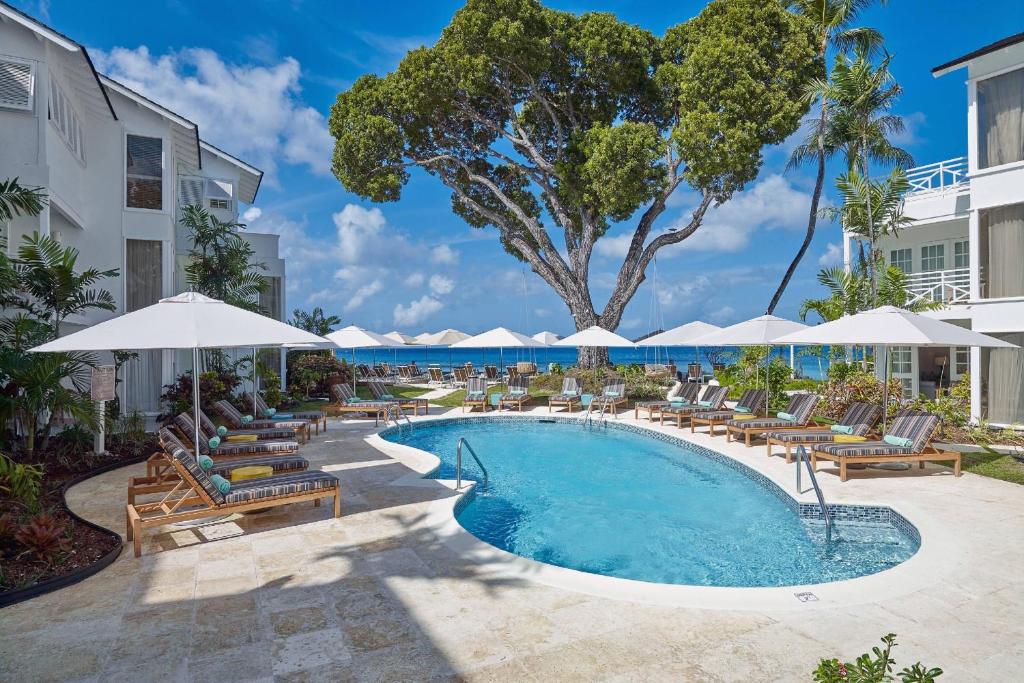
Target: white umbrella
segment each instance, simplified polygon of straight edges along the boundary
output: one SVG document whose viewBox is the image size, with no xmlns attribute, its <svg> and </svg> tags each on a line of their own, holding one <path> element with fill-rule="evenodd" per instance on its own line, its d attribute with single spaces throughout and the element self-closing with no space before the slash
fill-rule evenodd
<svg viewBox="0 0 1024 683">
<path fill-rule="evenodd" d="M 592 347 L 635 347 L 634 342 L 621 336 L 595 325 L 578 332 L 555 342 L 553 346 Z"/>
<path fill-rule="evenodd" d="M 414 344 L 426 344 L 428 340 L 432 337 L 434 333 L 424 332 L 419 334 L 414 337 Z"/>
<path fill-rule="evenodd" d="M 196 428 L 194 453 L 199 454 L 199 406 L 198 355 L 200 349 L 223 348 L 279 347 L 294 344 L 322 344 L 323 338 L 260 314 L 242 309 L 194 292 L 187 292 L 173 297 L 162 299 L 156 304 L 97 324 L 75 333 L 31 349 L 36 352 L 178 349 L 191 349 L 193 354 L 193 403 Z"/>
<path fill-rule="evenodd" d="M 547 331 L 542 331 L 532 336 L 533 339 L 547 345 L 552 345 L 560 339 L 560 336 L 554 333 Z"/>
<path fill-rule="evenodd" d="M 720 327 L 699 321 L 694 321 L 636 342 L 637 346 L 695 346 L 694 341 L 713 332 L 720 330 Z"/>
<path fill-rule="evenodd" d="M 393 331 L 382 335 L 396 342 L 398 342 L 404 345 L 409 345 L 417 343 L 415 337 L 397 331 Z"/>
<path fill-rule="evenodd" d="M 488 331 L 462 340 L 450 345 L 450 348 L 498 348 L 500 353 L 500 363 L 503 367 L 503 349 L 507 347 L 512 348 L 533 348 L 546 346 L 545 344 L 532 338 L 503 327 L 498 327 Z"/>
<path fill-rule="evenodd" d="M 416 343 L 425 345 L 436 346 L 451 346 L 466 339 L 470 338 L 470 335 L 455 329 L 450 328 L 431 334 L 426 334 L 418 336 Z"/>
<path fill-rule="evenodd" d="M 787 334 L 775 340 L 779 344 L 822 345 L 848 345 L 879 346 L 883 348 L 884 380 L 884 409 L 887 414 L 888 394 L 888 351 L 890 346 L 971 346 L 997 348 L 1018 348 L 1011 343 L 936 319 L 892 306 L 884 306 Z M 886 413 L 883 418 L 883 430 L 887 417 Z"/>
<path fill-rule="evenodd" d="M 382 347 L 391 348 L 404 346 L 405 345 L 386 336 L 352 325 L 330 333 L 325 337 L 338 347 L 352 350 L 352 371 L 353 391 L 355 391 L 356 381 L 355 367 L 356 363 L 355 351 L 359 348 L 378 348 Z"/>
<path fill-rule="evenodd" d="M 778 338 L 784 335 L 804 329 L 806 325 L 771 315 L 763 315 L 710 333 L 693 340 L 694 344 L 713 346 L 770 346 L 776 343 Z M 769 376 L 770 367 L 766 363 L 766 415 L 770 396 Z"/>
</svg>

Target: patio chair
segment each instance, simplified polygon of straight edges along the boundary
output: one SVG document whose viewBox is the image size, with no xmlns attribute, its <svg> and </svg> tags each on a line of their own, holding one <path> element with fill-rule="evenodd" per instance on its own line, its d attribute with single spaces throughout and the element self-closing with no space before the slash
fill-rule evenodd
<svg viewBox="0 0 1024 683">
<path fill-rule="evenodd" d="M 516 365 L 517 372 L 519 376 L 526 376 L 528 377 L 536 374 L 537 368 L 536 364 L 532 362 L 527 361 L 525 362 L 517 362 Z"/>
<path fill-rule="evenodd" d="M 304 471 L 263 478 L 230 483 L 226 491 L 221 488 L 222 483 L 212 478 L 199 464 L 195 456 L 183 448 L 175 448 L 171 454 L 172 464 L 180 480 L 160 501 L 151 503 L 130 503 L 126 505 L 126 538 L 132 542 L 135 558 L 142 555 L 142 533 L 144 529 L 208 517 L 228 515 L 311 500 L 318 507 L 322 498 L 334 498 L 333 517 L 340 517 L 340 482 L 337 477 L 323 471 Z"/>
<path fill-rule="evenodd" d="M 820 398 L 817 394 L 805 393 L 792 396 L 785 410 L 780 412 L 776 418 L 732 419 L 726 421 L 726 432 L 727 440 L 731 441 L 734 435 L 743 437 L 746 446 L 750 448 L 752 436 L 766 435 L 774 431 L 802 430 L 813 424 L 812 415 L 819 402 Z"/>
<path fill-rule="evenodd" d="M 639 419 L 639 413 L 642 411 L 646 413 L 649 420 L 653 421 L 660 413 L 663 408 L 672 406 L 683 407 L 695 404 L 701 389 L 699 384 L 686 382 L 679 385 L 678 393 L 666 400 L 636 402 L 634 406 L 634 419 Z"/>
<path fill-rule="evenodd" d="M 833 443 L 839 434 L 865 438 L 874 427 L 881 417 L 882 411 L 880 405 L 863 402 L 855 402 L 848 407 L 844 414 L 834 426 L 827 425 L 772 432 L 767 435 L 766 444 L 767 455 L 772 456 L 772 445 L 783 445 L 787 464 L 793 462 L 792 448 L 801 445 L 810 446 L 823 443 Z"/>
<path fill-rule="evenodd" d="M 499 382 L 498 370 L 497 366 L 493 365 L 485 365 L 484 370 L 484 375 L 486 380 L 490 383 L 495 383 Z"/>
<path fill-rule="evenodd" d="M 311 424 L 315 425 L 316 433 L 319 433 L 321 423 L 326 432 L 327 424 L 327 417 L 325 412 L 321 411 L 288 411 L 286 416 L 282 416 L 281 419 L 290 420 L 294 419 L 301 420 L 308 420 Z M 277 410 L 269 407 L 261 394 L 255 394 L 255 406 L 258 413 L 257 417 L 264 419 L 276 419 Z M 248 393 L 243 395 L 248 402 L 253 401 L 253 395 Z"/>
<path fill-rule="evenodd" d="M 469 377 L 468 372 L 465 367 L 454 367 L 452 371 L 453 375 L 452 386 L 457 388 L 458 387 L 466 387 Z"/>
<path fill-rule="evenodd" d="M 532 399 L 528 392 L 529 381 L 528 377 L 521 376 L 516 380 L 509 383 L 507 392 L 501 394 L 498 404 L 499 410 L 503 410 L 507 406 L 516 407 L 521 413 L 524 405 Z"/>
<path fill-rule="evenodd" d="M 297 439 L 302 443 L 309 440 L 309 421 L 294 421 L 250 420 L 248 423 L 238 410 L 229 402 L 223 399 L 213 405 L 214 410 L 223 418 L 226 424 L 222 428 L 218 428 L 202 409 L 200 412 L 200 422 L 203 429 L 206 433 L 218 435 L 224 440 L 230 441 L 229 437 L 243 436 L 247 437 L 256 436 L 257 440 L 276 439 Z M 258 422 L 259 426 L 255 427 L 250 426 Z"/>
<path fill-rule="evenodd" d="M 681 428 L 685 422 L 689 423 L 693 416 L 701 413 L 722 410 L 728 393 L 728 387 L 707 385 L 703 394 L 695 404 L 682 406 L 670 405 L 662 407 L 659 414 L 660 424 L 665 425 L 666 418 L 675 419 L 677 427 Z"/>
<path fill-rule="evenodd" d="M 138 496 L 158 493 L 170 490 L 181 480 L 173 465 L 172 454 L 176 448 L 192 452 L 170 428 L 164 427 L 157 432 L 161 448 L 147 459 L 147 474 L 143 476 L 133 476 L 129 478 L 128 491 L 128 503 L 133 504 Z M 207 471 L 210 475 L 217 474 L 229 479 L 232 471 L 242 467 L 259 466 L 270 467 L 274 474 L 280 474 L 308 470 L 309 462 L 299 455 L 276 455 L 251 457 L 246 456 L 224 459 L 219 457 Z"/>
<path fill-rule="evenodd" d="M 925 461 L 953 461 L 954 473 L 958 478 L 961 474 L 961 456 L 960 452 L 940 451 L 929 445 L 940 424 L 940 418 L 935 414 L 922 411 L 904 410 L 894 418 L 883 440 L 848 443 L 814 444 L 810 453 L 811 461 L 816 470 L 818 460 L 827 460 L 839 464 L 841 482 L 847 481 L 849 464 L 875 464 L 891 462 L 917 462 L 923 470 Z"/>
<path fill-rule="evenodd" d="M 511 365 L 506 367 L 506 371 L 507 381 L 509 382 L 513 381 L 518 378 L 519 372 L 517 366 Z"/>
<path fill-rule="evenodd" d="M 474 406 L 479 406 L 483 412 L 487 412 L 487 389 L 486 380 L 482 378 L 469 378 L 467 382 L 467 387 L 465 395 L 463 399 L 462 409 L 465 413 L 467 404 L 471 411 Z"/>
<path fill-rule="evenodd" d="M 605 382 L 601 395 L 595 396 L 588 407 L 588 413 L 597 408 L 605 412 L 610 408 L 617 419 L 618 413 L 618 407 L 626 403 L 627 399 L 625 395 L 625 381 L 621 379 L 613 379 Z"/>
<path fill-rule="evenodd" d="M 346 384 L 331 384 L 331 393 L 336 402 L 331 407 L 333 411 L 344 414 L 372 416 L 375 420 L 375 424 L 383 417 L 392 404 L 385 401 L 369 400 L 357 397 L 350 386 Z"/>
<path fill-rule="evenodd" d="M 263 455 L 295 453 L 300 445 L 295 440 L 260 440 L 249 442 L 221 442 L 216 433 L 211 434 L 205 433 L 201 427 L 199 433 L 199 454 L 215 458 L 224 457 L 235 457 L 243 455 Z M 174 419 L 174 425 L 184 442 L 188 444 L 195 444 L 195 424 L 190 413 L 180 413 Z"/>
<path fill-rule="evenodd" d="M 742 414 L 755 415 L 764 409 L 766 397 L 766 390 L 749 389 L 744 391 L 733 409 L 725 408 L 715 411 L 706 411 L 692 416 L 690 422 L 691 432 L 695 432 L 696 425 L 705 425 L 709 427 L 709 436 L 716 436 L 715 427 L 724 423 L 728 420 Z"/>
<path fill-rule="evenodd" d="M 378 381 L 370 381 L 368 385 L 376 400 L 397 404 L 402 410 L 413 409 L 414 415 L 418 416 L 422 407 L 424 414 L 429 414 L 429 403 L 427 399 L 419 398 L 410 398 L 396 397 L 388 391 L 384 384 Z"/>
<path fill-rule="evenodd" d="M 442 386 L 446 384 L 446 379 L 441 368 L 437 367 L 428 367 L 429 380 L 429 384 L 438 386 Z"/>
<path fill-rule="evenodd" d="M 213 408 L 227 424 L 228 429 L 244 434 L 255 432 L 259 434 L 264 434 L 266 430 L 276 433 L 291 429 L 294 436 L 302 432 L 305 441 L 309 441 L 309 420 L 251 420 L 247 421 L 240 411 L 228 400 L 222 398 L 213 404 Z M 289 438 L 285 436 L 267 436 L 263 438 Z"/>
<path fill-rule="evenodd" d="M 564 406 L 570 414 L 576 404 L 581 404 L 581 394 L 579 382 L 576 377 L 564 377 L 560 394 L 549 396 L 549 412 L 553 412 L 553 407 L 558 406 Z"/>
</svg>

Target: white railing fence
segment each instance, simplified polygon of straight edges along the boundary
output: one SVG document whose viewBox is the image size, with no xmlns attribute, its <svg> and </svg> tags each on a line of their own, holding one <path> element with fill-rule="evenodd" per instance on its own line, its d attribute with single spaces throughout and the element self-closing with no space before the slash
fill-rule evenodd
<svg viewBox="0 0 1024 683">
<path fill-rule="evenodd" d="M 970 268 L 958 268 L 947 270 L 913 273 L 908 275 L 907 288 L 913 295 L 909 303 L 927 299 L 934 301 L 948 303 L 961 303 L 970 300 Z"/>
<path fill-rule="evenodd" d="M 958 157 L 956 158 L 942 161 L 909 169 L 906 173 L 911 188 L 907 194 L 914 194 L 935 192 L 939 193 L 954 189 L 966 184 L 968 168 L 967 157 Z"/>
</svg>

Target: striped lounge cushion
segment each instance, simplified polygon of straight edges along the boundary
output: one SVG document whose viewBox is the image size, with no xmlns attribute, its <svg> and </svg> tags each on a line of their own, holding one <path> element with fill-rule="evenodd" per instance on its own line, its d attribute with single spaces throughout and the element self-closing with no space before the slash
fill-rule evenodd
<svg viewBox="0 0 1024 683">
<path fill-rule="evenodd" d="M 838 423 L 844 425 L 853 427 L 853 435 L 865 436 L 877 422 L 881 416 L 881 408 L 879 405 L 863 402 L 857 402 L 850 405 Z"/>
<path fill-rule="evenodd" d="M 549 397 L 549 401 L 559 402 L 578 401 L 580 400 L 580 396 L 577 394 L 567 394 L 563 393 Z"/>
<path fill-rule="evenodd" d="M 736 410 L 709 410 L 704 412 L 700 415 L 700 419 L 705 420 L 714 420 L 716 421 L 727 420 L 731 418 L 736 414 Z"/>
<path fill-rule="evenodd" d="M 858 443 L 833 443 L 815 447 L 814 450 L 836 456 L 858 457 L 856 456 L 908 455 L 916 452 L 913 448 L 894 446 L 883 441 L 869 441 Z"/>
<path fill-rule="evenodd" d="M 237 459 L 227 463 L 217 463 L 207 472 L 211 475 L 216 474 L 229 479 L 232 470 L 243 467 L 252 466 L 271 466 L 275 475 L 280 474 L 308 470 L 309 462 L 305 458 L 298 456 L 275 456 L 273 457 L 258 457 Z"/>
<path fill-rule="evenodd" d="M 257 429 L 235 430 L 229 431 L 229 435 L 234 434 L 255 435 L 259 440 L 270 439 L 282 439 L 287 440 L 295 438 L 295 432 L 294 428 L 278 427 L 272 428 L 263 428 Z M 303 425 L 306 423 L 298 423 Z"/>
<path fill-rule="evenodd" d="M 294 441 L 269 441 L 245 442 L 222 442 L 217 448 L 212 451 L 211 455 L 215 456 L 267 453 L 283 453 L 296 451 L 298 448 L 298 443 Z"/>
<path fill-rule="evenodd" d="M 224 497 L 226 503 L 231 504 L 241 503 L 285 495 L 335 488 L 339 488 L 339 480 L 334 476 L 328 473 L 320 471 L 312 471 L 287 474 L 270 478 L 247 480 L 232 484 L 231 490 Z"/>
<path fill-rule="evenodd" d="M 738 420 L 729 420 L 725 423 L 731 427 L 737 427 L 768 430 L 793 425 L 796 423 L 779 418 L 764 418 L 762 419 Z"/>
<path fill-rule="evenodd" d="M 773 432 L 769 435 L 771 439 L 786 443 L 831 443 L 834 439 L 835 433 L 827 429 L 825 430 L 796 430 Z"/>
<path fill-rule="evenodd" d="M 302 420 L 317 421 L 325 418 L 325 413 L 320 411 L 305 411 L 295 412 L 289 411 L 289 414 L 293 415 L 295 419 Z"/>
<path fill-rule="evenodd" d="M 706 413 L 715 412 L 714 408 L 697 405 L 683 406 L 678 406 L 668 405 L 662 408 L 662 412 L 669 414 L 675 414 Z M 730 410 L 730 417 L 733 413 Z"/>
<path fill-rule="evenodd" d="M 191 477 L 216 504 L 223 504 L 225 499 L 224 495 L 211 480 L 210 475 L 200 467 L 196 459 L 192 454 L 180 449 L 176 449 L 172 455 L 176 461 L 180 463 Z"/>
</svg>

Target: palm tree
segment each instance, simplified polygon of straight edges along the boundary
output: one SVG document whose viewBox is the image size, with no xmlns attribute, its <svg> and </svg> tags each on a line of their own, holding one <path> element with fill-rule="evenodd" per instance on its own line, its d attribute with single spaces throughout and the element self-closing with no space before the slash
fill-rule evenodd
<svg viewBox="0 0 1024 683">
<path fill-rule="evenodd" d="M 903 90 L 888 70 L 892 57 L 887 54 L 876 67 L 867 51 L 858 48 L 852 60 L 843 54 L 838 56 L 832 74 L 832 81 L 826 97 L 832 102 L 833 118 L 829 131 L 831 147 L 844 151 L 848 168 L 847 177 L 854 169 L 861 173 L 866 184 L 871 185 L 870 166 L 872 162 L 900 167 L 913 165 L 913 159 L 909 153 L 891 143 L 889 137 L 905 130 L 902 118 L 892 113 L 892 108 Z M 863 194 L 865 202 L 866 233 L 870 254 L 875 254 L 877 238 L 871 191 Z M 872 255 L 868 260 L 869 281 L 872 301 L 876 299 L 877 289 L 875 259 Z"/>
<path fill-rule="evenodd" d="M 822 213 L 834 219 L 839 219 L 845 230 L 869 239 L 873 243 L 877 237 L 888 235 L 898 235 L 898 231 L 914 221 L 905 215 L 903 197 L 910 188 L 910 184 L 902 168 L 897 167 L 891 171 L 888 177 L 875 181 L 869 181 L 855 168 L 838 177 L 836 185 L 843 200 L 842 206 L 825 209 Z M 863 260 L 868 264 L 881 262 L 882 255 L 872 246 L 869 256 Z"/>
<path fill-rule="evenodd" d="M 332 332 L 334 327 L 341 324 L 341 319 L 335 315 L 325 316 L 322 307 L 315 307 L 312 311 L 308 312 L 297 308 L 293 310 L 293 318 L 287 322 L 288 324 L 320 336 L 324 336 Z"/>
<path fill-rule="evenodd" d="M 0 222 L 12 221 L 17 215 L 38 215 L 47 201 L 46 195 L 41 188 L 28 188 L 19 184 L 18 178 L 0 180 Z"/>
<path fill-rule="evenodd" d="M 851 26 L 861 12 L 872 4 L 872 0 L 783 0 L 789 9 L 813 22 L 818 40 L 819 58 L 824 64 L 829 48 L 834 46 L 842 52 L 855 48 L 871 53 L 881 47 L 883 40 L 881 34 L 873 28 Z M 835 152 L 828 147 L 829 114 L 827 93 L 830 85 L 827 76 L 809 82 L 804 95 L 805 101 L 810 105 L 819 104 L 819 117 L 811 119 L 812 132 L 808 139 L 793 152 L 789 164 L 790 169 L 813 159 L 817 166 L 815 186 L 812 196 L 807 229 L 801 246 L 786 272 L 767 309 L 768 314 L 773 313 L 794 273 L 812 242 L 816 227 L 819 205 L 824 183 L 826 161 Z"/>
<path fill-rule="evenodd" d="M 189 263 L 185 266 L 186 281 L 196 291 L 248 310 L 260 311 L 259 296 L 266 286 L 265 280 L 260 271 L 265 269 L 265 264 L 255 261 L 255 250 L 238 232 L 246 226 L 240 223 L 220 220 L 200 206 L 192 205 L 184 208 L 181 223 L 189 232 L 194 247 L 189 251 Z"/>
</svg>

